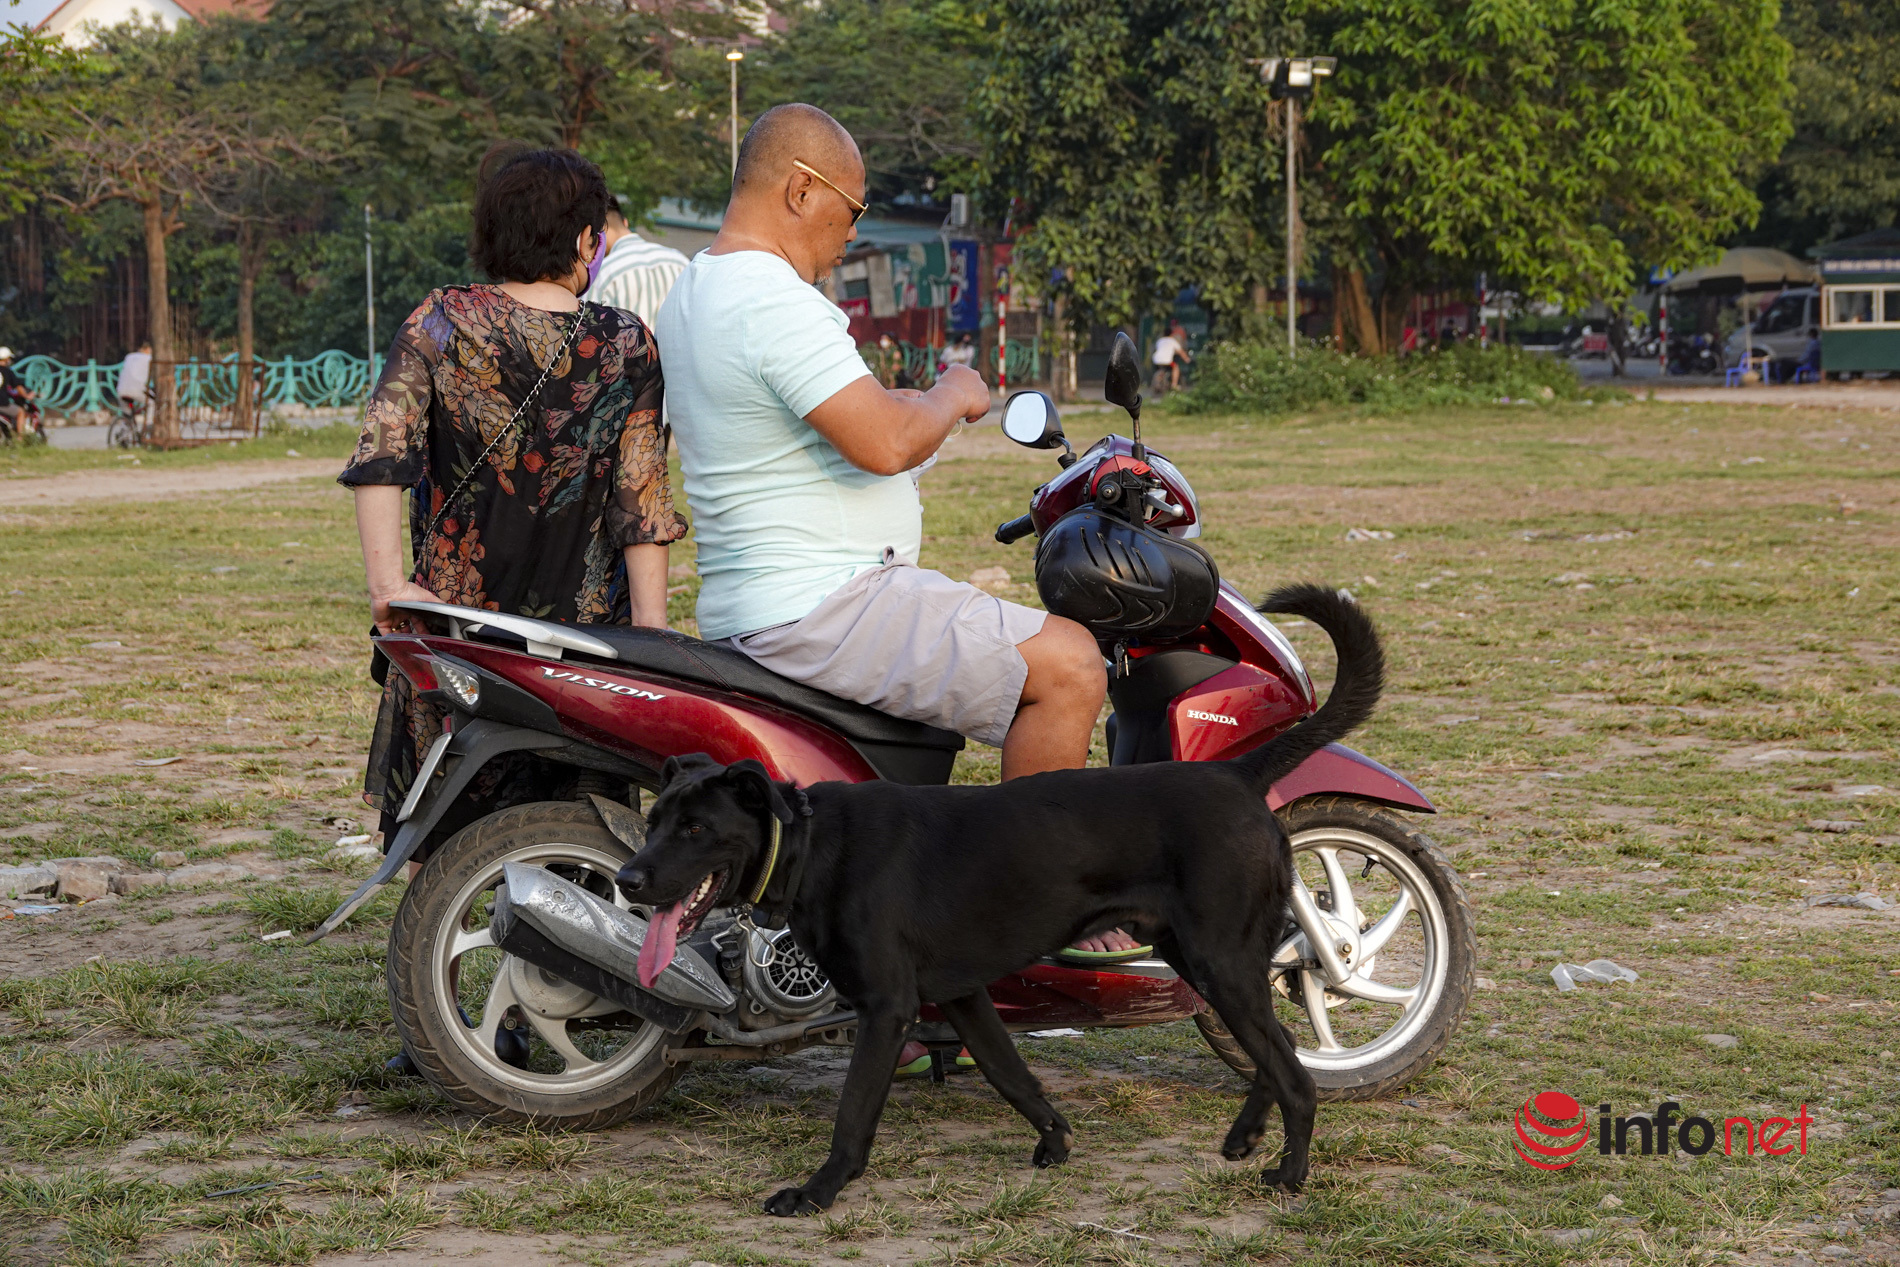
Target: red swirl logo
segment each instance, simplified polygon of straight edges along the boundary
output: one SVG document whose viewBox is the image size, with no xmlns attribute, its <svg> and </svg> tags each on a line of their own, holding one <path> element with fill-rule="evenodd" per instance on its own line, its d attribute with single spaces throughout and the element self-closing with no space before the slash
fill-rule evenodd
<svg viewBox="0 0 1900 1267">
<path fill-rule="evenodd" d="M 1515 1114 L 1515 1138 L 1513 1145 L 1519 1157 L 1529 1165 L 1543 1170 L 1559 1170 L 1570 1166 L 1588 1141 L 1589 1127 L 1583 1108 L 1575 1098 L 1562 1092 L 1545 1091 L 1528 1098 Z"/>
</svg>

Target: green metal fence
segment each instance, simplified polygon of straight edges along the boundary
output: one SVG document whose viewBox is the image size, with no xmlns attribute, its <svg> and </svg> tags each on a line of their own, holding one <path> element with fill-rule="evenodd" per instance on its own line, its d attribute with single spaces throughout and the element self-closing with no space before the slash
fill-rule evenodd
<svg viewBox="0 0 1900 1267">
<path fill-rule="evenodd" d="M 334 408 L 358 405 L 367 397 L 375 378 L 369 360 L 331 349 L 307 360 L 259 358 L 252 363 L 260 410 L 280 405 Z M 112 410 L 122 362 L 102 364 L 90 359 L 83 365 L 69 365 L 38 354 L 16 362 L 15 368 L 44 409 L 68 415 Z M 180 408 L 228 412 L 235 405 L 238 368 L 234 354 L 217 361 L 185 361 L 174 366 Z M 1009 339 L 1006 348 L 1008 378 L 1011 383 L 1029 383 L 1042 379 L 1041 349 L 1035 340 Z M 901 343 L 909 379 L 921 388 L 935 381 L 939 348 Z"/>
<path fill-rule="evenodd" d="M 1043 377 L 1041 349 L 1036 340 L 1009 339 L 1006 348 L 1008 379 L 1011 383 L 1028 383 L 1040 381 Z M 918 388 L 927 388 L 935 381 L 941 348 L 899 341 L 909 379 Z M 994 353 L 989 369 L 994 370 Z M 867 356 L 872 345 L 867 345 L 865 350 Z"/>
<path fill-rule="evenodd" d="M 367 397 L 373 380 L 369 361 L 332 349 L 307 360 L 259 358 L 252 363 L 259 406 L 298 405 L 321 408 L 354 406 Z M 69 415 L 108 410 L 114 406 L 121 363 L 102 364 L 90 359 L 83 365 L 68 365 L 45 356 L 28 356 L 14 366 L 43 408 Z M 229 410 L 234 406 L 239 370 L 234 354 L 219 361 L 185 361 L 173 367 L 180 409 Z"/>
</svg>

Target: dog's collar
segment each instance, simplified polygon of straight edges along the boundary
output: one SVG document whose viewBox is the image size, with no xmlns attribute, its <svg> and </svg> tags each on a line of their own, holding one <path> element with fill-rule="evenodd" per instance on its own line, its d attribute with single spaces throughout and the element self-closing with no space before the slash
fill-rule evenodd
<svg viewBox="0 0 1900 1267">
<path fill-rule="evenodd" d="M 783 825 L 776 815 L 767 814 L 771 825 L 771 837 L 767 858 L 758 880 L 746 902 L 748 908 L 756 907 L 763 897 L 775 871 L 780 857 Z"/>
</svg>

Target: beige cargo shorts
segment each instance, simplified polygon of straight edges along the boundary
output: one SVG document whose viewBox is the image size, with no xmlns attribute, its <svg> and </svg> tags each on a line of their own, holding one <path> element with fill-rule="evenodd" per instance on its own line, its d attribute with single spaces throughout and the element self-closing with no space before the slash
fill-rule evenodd
<svg viewBox="0 0 1900 1267">
<path fill-rule="evenodd" d="M 1047 613 L 1010 602 L 917 565 L 887 549 L 884 565 L 848 581 L 800 620 L 727 639 L 727 643 L 777 674 L 892 715 L 951 730 L 983 743 L 1000 747 L 1013 721 L 1029 670 L 1018 646 L 1042 630 Z"/>
</svg>

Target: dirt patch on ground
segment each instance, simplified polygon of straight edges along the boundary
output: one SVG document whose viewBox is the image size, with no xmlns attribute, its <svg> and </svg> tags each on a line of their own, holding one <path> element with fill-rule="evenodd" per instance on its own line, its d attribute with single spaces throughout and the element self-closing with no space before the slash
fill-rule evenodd
<svg viewBox="0 0 1900 1267">
<path fill-rule="evenodd" d="M 171 469 L 88 470 L 0 482 L 0 506 L 24 507 L 160 500 L 239 489 L 336 474 L 342 465 L 333 458 L 293 458 L 277 460 L 232 462 L 208 466 Z"/>
</svg>

